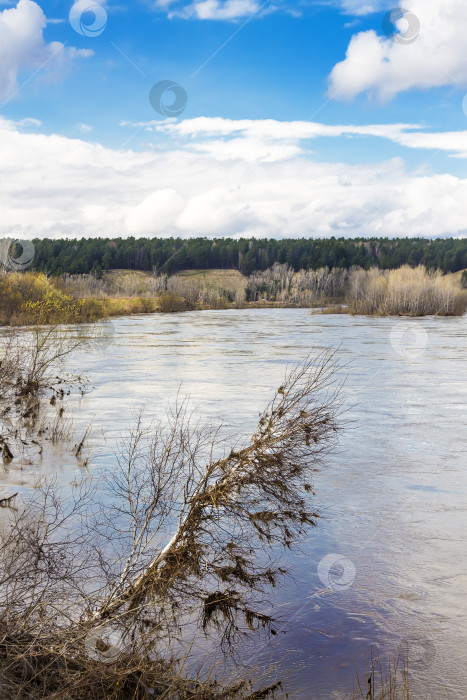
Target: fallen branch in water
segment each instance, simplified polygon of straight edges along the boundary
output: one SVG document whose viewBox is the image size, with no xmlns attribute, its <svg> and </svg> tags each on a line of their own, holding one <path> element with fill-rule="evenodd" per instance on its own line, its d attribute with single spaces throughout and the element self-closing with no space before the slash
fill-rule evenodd
<svg viewBox="0 0 467 700">
<path fill-rule="evenodd" d="M 339 387 L 335 383 L 336 362 L 331 352 L 316 359 L 310 359 L 291 371 L 260 418 L 257 428 L 248 445 L 240 449 L 233 449 L 221 459 L 211 459 L 219 451 L 217 433 L 193 428 L 184 403 L 175 408 L 168 431 L 159 430 L 149 448 L 147 458 L 140 461 L 144 432 L 140 423 L 133 433 L 120 462 L 120 472 L 111 474 L 113 493 L 126 502 L 127 511 L 132 514 L 132 545 L 121 574 L 103 604 L 93 615 L 94 620 L 106 620 L 115 615 L 154 615 L 153 626 L 162 630 L 171 624 L 165 612 L 175 608 L 197 614 L 204 631 L 213 626 L 220 632 L 223 643 L 230 645 L 239 633 L 242 619 L 246 630 L 262 628 L 273 632 L 273 619 L 263 612 L 255 594 L 260 596 L 287 571 L 267 555 L 267 551 L 294 547 L 316 522 L 318 515 L 310 505 L 313 473 L 334 444 L 338 429 L 337 423 Z M 166 545 L 153 550 L 163 525 L 176 520 L 178 524 Z M 202 466 L 206 455 L 212 457 Z M 254 540 L 261 549 L 255 551 Z"/>
</svg>

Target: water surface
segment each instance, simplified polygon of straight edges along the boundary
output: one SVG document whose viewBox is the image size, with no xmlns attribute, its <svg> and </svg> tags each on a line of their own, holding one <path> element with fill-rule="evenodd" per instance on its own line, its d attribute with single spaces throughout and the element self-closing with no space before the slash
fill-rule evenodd
<svg viewBox="0 0 467 700">
<path fill-rule="evenodd" d="M 266 649 L 251 648 L 252 657 L 280 659 L 292 698 L 324 700 L 346 697 L 355 680 L 355 663 L 361 669 L 364 648 L 372 645 L 383 654 L 410 651 L 413 698 L 464 700 L 467 695 L 467 555 L 466 551 L 467 509 L 467 362 L 465 358 L 467 319 L 377 319 L 339 315 L 312 315 L 308 310 L 268 309 L 215 311 L 124 318 L 113 321 L 114 342 L 105 348 L 98 347 L 75 360 L 77 368 L 89 377 L 92 392 L 73 400 L 77 435 L 93 420 L 95 445 L 92 468 L 113 464 L 113 447 L 142 407 L 148 416 L 161 416 L 178 391 L 188 395 L 206 419 L 223 419 L 233 435 L 246 434 L 255 426 L 258 414 L 282 380 L 287 365 L 330 346 L 338 348 L 339 358 L 346 364 L 343 394 L 353 425 L 342 437 L 340 450 L 316 478 L 317 501 L 322 518 L 294 563 L 296 581 L 277 594 L 276 602 L 288 620 L 288 631 Z M 0 490 L 8 496 L 12 487 L 27 488 L 37 473 L 54 473 L 66 484 L 80 474 L 75 460 L 60 448 L 50 449 L 37 467 L 13 464 L 4 470 Z M 340 569 L 333 570 L 337 590 L 324 586 L 317 572 L 320 560 L 334 554 L 355 570 L 354 582 L 339 591 Z M 414 330 L 415 352 L 402 352 L 394 341 L 407 322 Z"/>
</svg>

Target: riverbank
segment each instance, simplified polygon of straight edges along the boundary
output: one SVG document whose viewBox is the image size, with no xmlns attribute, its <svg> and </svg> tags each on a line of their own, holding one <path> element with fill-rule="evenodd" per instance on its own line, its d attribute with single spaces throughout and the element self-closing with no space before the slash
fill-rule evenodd
<svg viewBox="0 0 467 700">
<path fill-rule="evenodd" d="M 89 275 L 50 277 L 37 272 L 3 273 L 0 277 L 0 325 L 20 326 L 41 323 L 80 323 L 144 313 L 169 313 L 205 310 L 268 308 L 307 308 L 323 313 L 349 313 L 353 315 L 384 316 L 462 316 L 467 310 L 467 293 L 463 274 L 444 275 L 440 272 L 406 266 L 388 271 L 355 269 L 350 271 L 340 269 L 295 272 L 286 265 L 279 265 L 247 277 L 234 270 L 185 271 L 171 277 L 132 271 L 108 271 L 99 278 Z"/>
</svg>

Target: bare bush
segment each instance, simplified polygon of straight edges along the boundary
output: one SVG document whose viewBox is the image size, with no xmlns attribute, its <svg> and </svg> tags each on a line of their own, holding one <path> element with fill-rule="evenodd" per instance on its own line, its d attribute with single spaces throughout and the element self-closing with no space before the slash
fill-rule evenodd
<svg viewBox="0 0 467 700">
<path fill-rule="evenodd" d="M 331 270 L 324 268 L 317 270 L 302 270 L 296 273 L 289 265 L 276 263 L 272 268 L 262 272 L 257 272 L 250 276 L 247 288 L 247 297 L 249 301 L 257 302 L 261 300 L 272 301 L 303 307 L 310 307 L 343 301 L 345 294 L 348 271 L 340 268 L 335 268 Z"/>
<path fill-rule="evenodd" d="M 244 303 L 244 294 L 243 289 L 227 289 L 221 284 L 208 280 L 182 276 L 178 275 L 171 276 L 165 275 L 160 275 L 151 279 L 147 286 L 158 292 L 163 292 L 184 298 L 188 304 L 194 307 L 211 308 L 224 308 L 230 304 L 236 302 L 239 298 L 241 303 Z"/>
<path fill-rule="evenodd" d="M 422 266 L 415 268 L 404 266 L 396 270 L 384 271 L 374 268 L 368 271 L 354 270 L 351 275 L 348 299 L 349 307 L 352 313 L 374 315 L 396 315 L 417 316 L 432 315 L 449 316 L 462 315 L 467 309 L 467 292 L 461 289 L 457 281 L 449 276 L 444 276 L 438 271 L 428 271 Z"/>
<path fill-rule="evenodd" d="M 42 453 L 41 440 L 46 438 L 52 442 L 61 441 L 70 437 L 72 425 L 63 405 L 63 400 L 71 391 L 73 387 L 78 387 L 83 391 L 86 382 L 83 377 L 66 373 L 66 362 L 73 353 L 99 338 L 101 330 L 97 327 L 92 331 L 78 327 L 37 324 L 29 329 L 6 330 L 0 338 L 0 447 L 5 461 L 11 461 L 15 456 L 24 455 L 30 448 L 33 452 Z"/>
<path fill-rule="evenodd" d="M 194 281 L 190 278 L 177 275 L 170 277 L 164 273 L 156 276 L 140 275 L 130 272 L 126 272 L 115 276 L 109 275 L 100 280 L 92 275 L 65 275 L 57 281 L 58 287 L 76 299 L 102 299 L 111 298 L 124 299 L 139 298 L 143 304 L 145 300 L 156 297 L 160 302 L 158 310 L 163 312 L 182 311 L 195 307 L 214 308 L 224 308 L 236 300 L 236 294 L 220 285 L 215 284 L 208 281 Z M 244 293 L 241 297 L 241 302 L 244 303 Z"/>
</svg>

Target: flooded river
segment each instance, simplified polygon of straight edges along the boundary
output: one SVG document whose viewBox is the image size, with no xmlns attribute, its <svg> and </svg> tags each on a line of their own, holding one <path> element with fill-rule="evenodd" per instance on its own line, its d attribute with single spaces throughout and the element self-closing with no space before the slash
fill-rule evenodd
<svg viewBox="0 0 467 700">
<path fill-rule="evenodd" d="M 135 411 L 143 407 L 147 417 L 161 416 L 180 389 L 207 419 L 222 418 L 232 435 L 247 434 L 254 427 L 259 412 L 281 382 L 287 365 L 328 347 L 338 348 L 338 357 L 345 366 L 343 397 L 351 424 L 341 437 L 340 448 L 315 479 L 316 501 L 322 517 L 298 556 L 288 562 L 295 567 L 295 579 L 276 595 L 276 604 L 286 620 L 287 634 L 278 636 L 268 648 L 251 647 L 251 657 L 262 663 L 271 658 L 281 663 L 292 698 L 318 700 L 348 697 L 355 680 L 355 666 L 362 670 L 364 650 L 372 647 L 384 657 L 409 653 L 413 698 L 465 700 L 467 696 L 467 318 L 377 319 L 339 315 L 313 315 L 307 310 L 269 309 L 216 311 L 121 318 L 108 325 L 114 340 L 74 359 L 77 368 L 89 378 L 91 391 L 72 400 L 77 435 L 93 420 L 93 469 L 112 464 L 114 445 L 131 424 Z M 49 450 L 39 465 L 19 467 L 15 462 L 4 469 L 0 491 L 8 496 L 12 488 L 26 489 L 37 473 L 55 473 L 63 483 L 71 482 L 79 471 L 75 459 L 58 447 Z"/>
</svg>

